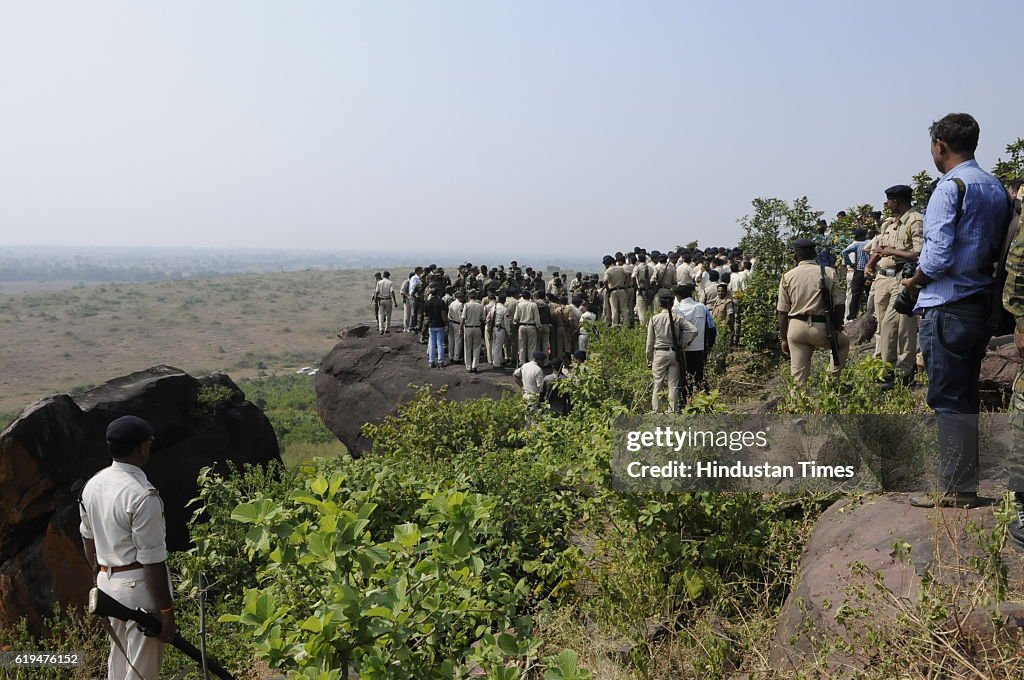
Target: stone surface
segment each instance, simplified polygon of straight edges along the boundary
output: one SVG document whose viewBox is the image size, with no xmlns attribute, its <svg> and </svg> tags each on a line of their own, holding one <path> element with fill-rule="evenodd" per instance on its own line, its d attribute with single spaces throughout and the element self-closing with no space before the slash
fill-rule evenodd
<svg viewBox="0 0 1024 680">
<path fill-rule="evenodd" d="M 878 574 L 892 593 L 912 604 L 919 590 L 922 576 L 928 571 L 941 583 L 970 585 L 978 581 L 968 559 L 981 554 L 976 538 L 965 529 L 969 520 L 989 530 L 995 525 L 992 506 L 970 509 L 923 509 L 910 507 L 904 494 L 878 494 L 859 500 L 843 499 L 823 513 L 805 549 L 796 582 L 780 613 L 770 659 L 773 668 L 787 673 L 811 661 L 816 641 L 823 638 L 853 640 L 870 626 L 895 621 L 896 611 L 891 601 L 879 595 L 865 602 L 856 600 L 849 591 L 850 587 L 864 586 L 869 594 L 875 593 L 870 575 L 853 574 L 852 565 L 863 562 L 868 574 Z M 1020 553 L 1007 546 L 1004 558 L 1010 569 L 1010 579 L 1022 579 Z M 870 607 L 870 616 L 839 622 L 836 616 L 845 606 L 852 607 Z M 856 668 L 863 660 L 834 653 L 828 660 L 833 668 Z M 896 552 L 896 546 L 909 545 L 909 553 L 904 559 Z"/>
<path fill-rule="evenodd" d="M 186 503 L 197 495 L 196 476 L 201 467 L 214 465 L 225 471 L 228 460 L 240 465 L 263 464 L 280 459 L 276 437 L 266 416 L 250 402 L 226 374 L 214 374 L 197 379 L 173 367 L 160 366 L 115 379 L 76 398 L 65 395 L 50 396 L 26 408 L 0 436 L 0 627 L 25 617 L 36 632 L 55 602 L 84 603 L 92 579 L 82 551 L 77 500 L 81 487 L 91 476 L 110 463 L 104 439 L 107 423 L 124 414 L 138 415 L 153 424 L 157 436 L 146 472 L 164 500 L 169 550 L 183 550 L 189 545 Z M 220 386 L 218 403 L 196 403 L 202 386 Z"/>
<path fill-rule="evenodd" d="M 363 338 L 347 336 L 325 356 L 315 382 L 319 412 L 325 423 L 355 456 L 369 451 L 370 443 L 360 432 L 364 423 L 377 422 L 396 411 L 398 404 L 415 396 L 414 385 L 428 385 L 432 388 L 446 387 L 445 397 L 454 400 L 472 399 L 486 396 L 496 398 L 518 391 L 508 371 L 495 370 L 482 363 L 477 374 L 468 373 L 463 364 L 453 364 L 441 369 L 430 369 L 427 362 L 427 345 L 418 343 L 418 335 L 396 332 L 382 337 L 374 332 Z"/>
<path fill-rule="evenodd" d="M 874 314 L 863 314 L 854 320 L 846 322 L 843 330 L 849 337 L 852 345 L 858 345 L 873 340 L 877 325 Z"/>
<path fill-rule="evenodd" d="M 993 339 L 982 363 L 979 379 L 979 385 L 983 402 L 991 408 L 999 409 L 1005 408 L 1012 390 L 1013 383 L 1020 370 L 1022 362 L 1010 335 L 1009 343 L 1005 338 Z"/>
</svg>

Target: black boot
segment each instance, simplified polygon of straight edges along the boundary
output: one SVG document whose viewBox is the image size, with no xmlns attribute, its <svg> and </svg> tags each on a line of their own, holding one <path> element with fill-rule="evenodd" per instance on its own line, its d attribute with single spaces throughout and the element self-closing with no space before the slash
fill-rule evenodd
<svg viewBox="0 0 1024 680">
<path fill-rule="evenodd" d="M 1024 492 L 1016 492 L 1014 499 L 1015 517 L 1010 523 L 1008 527 L 1008 532 L 1010 536 L 1020 547 L 1024 548 Z"/>
</svg>

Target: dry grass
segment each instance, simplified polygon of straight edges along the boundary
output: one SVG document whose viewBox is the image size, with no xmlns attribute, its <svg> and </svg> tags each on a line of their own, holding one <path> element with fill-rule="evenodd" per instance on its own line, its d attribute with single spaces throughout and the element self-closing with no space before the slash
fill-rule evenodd
<svg viewBox="0 0 1024 680">
<path fill-rule="evenodd" d="M 371 319 L 372 269 L 240 275 L 155 283 L 101 285 L 30 293 L 0 294 L 0 413 L 15 412 L 49 393 L 69 391 L 159 364 L 169 364 L 195 374 L 224 369 L 235 379 L 290 370 L 319 361 L 337 341 L 335 334 L 340 327 Z"/>
</svg>

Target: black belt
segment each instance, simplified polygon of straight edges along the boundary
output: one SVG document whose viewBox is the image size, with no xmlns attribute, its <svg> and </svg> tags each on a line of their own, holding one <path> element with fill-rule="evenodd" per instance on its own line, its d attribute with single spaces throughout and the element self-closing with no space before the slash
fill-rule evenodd
<svg viewBox="0 0 1024 680">
<path fill-rule="evenodd" d="M 657 348 L 658 347 L 654 348 L 654 352 L 655 351 L 669 352 L 676 351 L 671 348 Z"/>
<path fill-rule="evenodd" d="M 808 323 L 817 322 L 821 322 L 823 323 L 827 321 L 826 316 L 822 315 L 793 315 L 788 318 L 802 320 Z"/>
<path fill-rule="evenodd" d="M 518 325 L 523 326 L 529 326 L 534 327 L 538 324 L 532 323 L 521 323 Z"/>
<path fill-rule="evenodd" d="M 881 276 L 888 277 L 892 277 L 896 275 L 897 269 L 880 269 L 877 273 Z"/>
<path fill-rule="evenodd" d="M 117 573 L 134 570 L 141 569 L 145 566 L 137 561 L 127 565 L 109 567 L 105 565 L 98 565 L 101 572 Z"/>
<path fill-rule="evenodd" d="M 614 287 L 609 289 L 609 292 L 614 292 L 618 290 L 625 290 L 626 287 L 625 286 L 621 286 L 619 287 Z"/>
<path fill-rule="evenodd" d="M 990 303 L 991 298 L 988 292 L 983 290 L 974 293 L 966 297 L 950 302 L 937 305 L 939 307 L 946 307 L 959 305 L 984 304 L 986 305 Z"/>
</svg>

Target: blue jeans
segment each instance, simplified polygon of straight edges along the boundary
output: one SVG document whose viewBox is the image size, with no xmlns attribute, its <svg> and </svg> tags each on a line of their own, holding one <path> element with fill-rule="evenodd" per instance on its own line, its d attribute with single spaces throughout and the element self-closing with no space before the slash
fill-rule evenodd
<svg viewBox="0 0 1024 680">
<path fill-rule="evenodd" d="M 440 327 L 436 328 L 429 327 L 428 360 L 431 363 L 441 364 L 445 353 L 445 337 L 446 327 Z"/>
<path fill-rule="evenodd" d="M 989 323 L 989 304 L 984 296 L 972 298 L 925 309 L 919 328 L 919 344 L 924 356 L 928 378 L 927 404 L 936 411 L 939 439 L 939 459 L 938 482 L 942 492 L 973 492 L 977 490 L 978 464 L 978 415 L 980 403 L 979 374 L 990 336 Z"/>
</svg>

